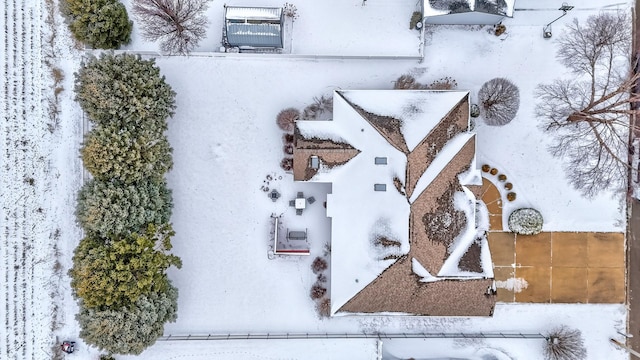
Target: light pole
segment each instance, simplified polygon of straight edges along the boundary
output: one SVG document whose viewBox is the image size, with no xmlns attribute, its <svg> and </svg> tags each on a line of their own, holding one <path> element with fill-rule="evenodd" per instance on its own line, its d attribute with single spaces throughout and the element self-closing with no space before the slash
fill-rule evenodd
<svg viewBox="0 0 640 360">
<path fill-rule="evenodd" d="M 567 5 L 567 3 L 563 3 L 561 7 L 557 10 L 563 11 L 563 14 L 549 23 L 544 26 L 543 31 L 543 37 L 546 38 L 551 38 L 552 36 L 551 28 L 551 24 L 558 20 L 566 15 L 568 11 L 573 10 L 574 6 Z"/>
</svg>

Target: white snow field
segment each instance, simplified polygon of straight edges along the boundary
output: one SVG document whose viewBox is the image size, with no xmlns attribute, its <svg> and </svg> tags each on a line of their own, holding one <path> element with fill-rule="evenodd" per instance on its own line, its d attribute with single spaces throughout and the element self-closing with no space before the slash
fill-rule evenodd
<svg viewBox="0 0 640 360">
<path fill-rule="evenodd" d="M 73 310 L 62 306 L 65 299 L 69 304 L 69 283 L 66 273 L 73 249 L 80 236 L 73 215 L 75 192 L 80 183 L 81 168 L 77 153 L 81 133 L 77 107 L 71 103 L 71 75 L 77 64 L 69 63 L 59 69 L 65 77 L 58 82 L 59 102 L 55 102 L 52 68 L 63 62 L 62 58 L 69 53 L 69 41 L 60 40 L 52 30 L 55 21 L 60 25 L 60 19 L 48 12 L 53 2 L 22 0 L 5 0 L 0 6 L 0 65 L 3 75 L 0 89 L 1 107 L 0 113 L 1 151 L 0 190 L 2 237 L 0 252 L 2 261 L 0 276 L 0 359 L 45 359 L 53 357 L 56 342 L 55 333 L 66 323 L 73 323 Z M 57 118 L 52 114 L 57 110 L 65 113 Z"/>
<path fill-rule="evenodd" d="M 168 135 L 174 149 L 175 167 L 168 177 L 174 196 L 174 252 L 182 258 L 184 267 L 169 274 L 180 291 L 178 321 L 165 327 L 165 335 L 224 333 L 307 332 L 355 333 L 362 332 L 504 332 L 543 333 L 561 324 L 582 330 L 589 359 L 627 359 L 629 355 L 611 345 L 608 338 L 624 339 L 616 332 L 626 332 L 626 309 L 624 305 L 568 305 L 497 304 L 493 318 L 452 318 L 397 316 L 347 316 L 319 320 L 308 292 L 315 279 L 309 265 L 329 241 L 330 225 L 322 207 L 331 186 L 318 184 L 296 184 L 279 166 L 282 153 L 282 133 L 275 124 L 276 113 L 289 106 L 304 108 L 315 96 L 328 95 L 335 89 L 390 89 L 398 75 L 411 72 L 423 83 L 450 76 L 458 82 L 458 89 L 476 92 L 485 81 L 497 76 L 508 76 L 520 89 L 521 103 L 518 115 L 509 125 L 494 129 L 477 122 L 478 162 L 496 166 L 511 178 L 519 198 L 513 206 L 534 206 L 545 218 L 545 231 L 623 231 L 622 195 L 615 192 L 587 201 L 568 186 L 558 160 L 546 153 L 544 136 L 535 125 L 533 88 L 566 73 L 555 60 L 555 40 L 562 35 L 562 24 L 577 16 L 582 19 L 601 10 L 627 9 L 628 1 L 585 0 L 553 27 L 554 39 L 542 40 L 542 25 L 559 16 L 557 0 L 518 0 L 514 19 L 505 21 L 508 36 L 499 39 L 476 27 L 440 27 L 427 33 L 424 61 L 379 59 L 358 60 L 314 59 L 269 56 L 163 57 L 156 62 L 177 94 L 177 113 L 171 121 Z M 82 114 L 73 98 L 73 75 L 81 60 L 59 15 L 49 17 L 49 5 L 57 10 L 57 1 L 5 0 L 0 6 L 0 65 L 4 72 L 1 94 L 2 169 L 0 175 L 2 222 L 0 289 L 0 359 L 53 359 L 56 340 L 78 340 L 78 351 L 68 358 L 95 360 L 100 352 L 81 343 L 67 274 L 74 248 L 82 236 L 74 220 L 75 196 L 83 175 L 77 149 L 82 140 Z M 390 1 L 334 0 L 296 2 L 300 15 L 293 28 L 293 54 L 417 56 L 420 52 L 419 33 L 406 29 L 416 1 Z M 120 355 L 117 359 L 374 359 L 378 351 L 374 340 L 333 340 L 161 341 L 137 357 Z M 541 359 L 542 340 L 393 340 L 382 341 L 385 359 L 455 357 L 474 359 L 490 354 L 499 359 Z M 311 252 L 310 257 L 266 257 L 270 244 L 270 214 L 283 214 L 284 227 L 308 230 Z M 213 1 L 209 11 L 212 23 L 200 51 L 215 51 L 220 39 L 221 2 Z M 287 204 L 299 190 L 319 200 L 298 217 Z M 143 43 L 137 28 L 129 50 L 155 51 L 157 44 Z M 249 0 L 228 5 L 282 6 L 282 2 Z M 283 195 L 276 203 L 268 199 L 261 187 L 277 188 Z M 56 86 L 47 62 L 63 72 L 65 78 Z M 58 117 L 51 116 L 52 104 L 57 104 Z M 55 102 L 54 87 L 64 88 Z"/>
</svg>

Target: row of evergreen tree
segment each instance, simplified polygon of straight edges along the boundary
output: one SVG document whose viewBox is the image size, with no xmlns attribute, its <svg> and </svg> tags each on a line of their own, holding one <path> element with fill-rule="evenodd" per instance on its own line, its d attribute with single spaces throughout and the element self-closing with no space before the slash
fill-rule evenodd
<svg viewBox="0 0 640 360">
<path fill-rule="evenodd" d="M 77 40 L 93 48 L 104 49 L 118 49 L 121 45 L 129 43 L 133 24 L 129 19 L 125 6 L 118 0 L 63 0 L 60 2 L 61 12 L 66 18 L 71 32 Z"/>
<path fill-rule="evenodd" d="M 164 324 L 177 318 L 177 291 L 165 273 L 170 266 L 182 267 L 180 259 L 169 252 L 174 232 L 169 222 L 172 206 L 171 192 L 164 179 L 165 173 L 172 168 L 172 150 L 166 137 L 167 118 L 173 115 L 175 107 L 175 94 L 165 81 L 154 61 L 127 54 L 117 55 L 107 53 L 98 57 L 90 57 L 76 74 L 75 85 L 76 99 L 91 121 L 92 129 L 86 136 L 81 151 L 83 163 L 94 179 L 85 183 L 79 193 L 76 214 L 79 223 L 85 231 L 85 236 L 75 250 L 72 268 L 69 272 L 72 289 L 80 308 L 77 319 L 81 327 L 80 337 L 87 343 L 110 353 L 127 354 L 139 354 L 163 334 Z"/>
</svg>

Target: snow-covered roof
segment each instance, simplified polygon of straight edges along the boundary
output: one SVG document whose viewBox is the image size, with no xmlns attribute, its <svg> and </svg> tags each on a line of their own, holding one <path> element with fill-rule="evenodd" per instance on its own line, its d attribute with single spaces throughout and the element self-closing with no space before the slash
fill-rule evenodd
<svg viewBox="0 0 640 360">
<path fill-rule="evenodd" d="M 452 23 L 469 24 L 476 23 L 480 24 L 491 23 L 493 18 L 498 20 L 492 23 L 496 23 L 502 17 L 512 17 L 513 15 L 515 0 L 424 0 L 424 15 L 428 23 Z M 450 21 L 434 19 L 442 16 L 448 17 Z"/>
<path fill-rule="evenodd" d="M 327 196 L 327 216 L 332 219 L 331 232 L 331 299 L 332 315 L 337 312 L 401 259 L 410 256 L 410 220 L 413 203 L 419 197 L 424 198 L 432 195 L 427 189 L 445 170 L 450 163 L 454 162 L 457 170 L 446 172 L 453 182 L 475 178 L 474 133 L 468 132 L 468 91 L 394 90 L 355 90 L 334 92 L 333 119 L 326 121 L 297 121 L 296 126 L 297 139 L 294 160 L 294 174 L 299 174 L 297 180 L 332 183 L 332 193 Z M 460 234 L 449 251 L 455 258 L 448 263 L 443 275 L 456 276 L 454 269 L 471 244 L 476 240 L 475 211 L 475 196 L 466 189 L 457 193 L 454 206 L 465 214 L 466 224 L 465 229 L 454 229 Z M 327 160 L 327 152 L 341 153 L 350 151 L 347 160 L 337 164 Z M 319 156 L 320 167 L 309 173 L 309 156 Z M 414 183 L 409 190 L 405 188 L 410 171 L 419 172 L 410 176 Z M 461 161 L 458 155 L 464 148 L 467 154 Z M 459 172 L 466 165 L 474 168 Z M 382 311 L 399 312 L 393 309 Z"/>
<path fill-rule="evenodd" d="M 278 22 L 281 20 L 282 10 L 281 8 L 265 7 L 243 7 L 225 6 L 225 19 L 230 20 L 251 20 L 270 21 L 274 21 Z"/>
<path fill-rule="evenodd" d="M 225 37 L 226 41 L 230 46 L 247 47 L 259 47 L 280 48 L 283 46 L 282 21 L 282 8 L 251 7 L 225 7 Z"/>
</svg>

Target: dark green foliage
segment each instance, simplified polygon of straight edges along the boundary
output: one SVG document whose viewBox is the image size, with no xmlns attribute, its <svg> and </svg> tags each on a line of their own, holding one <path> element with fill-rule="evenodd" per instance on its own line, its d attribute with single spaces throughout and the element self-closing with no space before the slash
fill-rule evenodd
<svg viewBox="0 0 640 360">
<path fill-rule="evenodd" d="M 120 129 L 114 126 L 95 128 L 89 133 L 81 150 L 81 155 L 85 166 L 94 178 L 101 180 L 117 180 L 130 184 L 146 178 L 161 179 L 166 172 L 171 169 L 173 164 L 170 145 L 165 135 L 156 131 Z"/>
<path fill-rule="evenodd" d="M 170 225 L 166 224 L 158 227 L 150 225 L 145 233 L 114 237 L 107 239 L 92 237 L 85 237 L 77 247 L 73 259 L 73 267 L 69 272 L 74 295 L 82 300 L 84 306 L 88 308 L 103 308 L 107 307 L 114 309 L 134 303 L 142 296 L 157 292 L 167 291 L 169 283 L 165 273 L 166 269 L 171 266 L 181 267 L 181 260 L 177 257 L 168 253 L 171 248 L 170 239 L 174 234 Z"/>
<path fill-rule="evenodd" d="M 165 291 L 142 296 L 130 306 L 117 308 L 99 309 L 85 307 L 80 301 L 80 312 L 75 316 L 81 327 L 80 336 L 86 343 L 113 353 L 126 354 L 140 354 L 145 348 L 154 344 L 157 338 L 163 335 L 165 322 L 174 322 L 177 317 L 177 302 L 178 290 L 169 283 Z"/>
<path fill-rule="evenodd" d="M 94 233 L 103 237 L 110 235 L 126 234 L 132 232 L 138 232 L 149 224 L 159 225 L 168 222 L 171 214 L 172 203 L 171 192 L 167 187 L 165 180 L 157 181 L 145 179 L 138 182 L 128 185 L 118 181 L 108 181 L 92 180 L 86 183 L 79 193 L 76 214 L 79 222 L 87 233 Z"/>
<path fill-rule="evenodd" d="M 116 0 L 63 0 L 64 3 L 62 7 L 69 20 L 69 26 L 72 33 L 77 40 L 93 48 L 106 49 L 118 49 L 120 45 L 129 43 L 132 27 L 132 23 L 129 19 L 126 9 L 123 4 Z"/>
<path fill-rule="evenodd" d="M 76 99 L 92 121 L 104 126 L 114 124 L 120 127 L 142 127 L 164 131 L 167 125 L 165 119 L 173 114 L 175 107 L 175 93 L 166 82 L 154 60 L 143 60 L 138 56 L 126 54 L 117 55 L 109 54 L 103 54 L 100 58 L 92 57 L 84 64 L 76 75 L 75 84 Z"/>
</svg>

